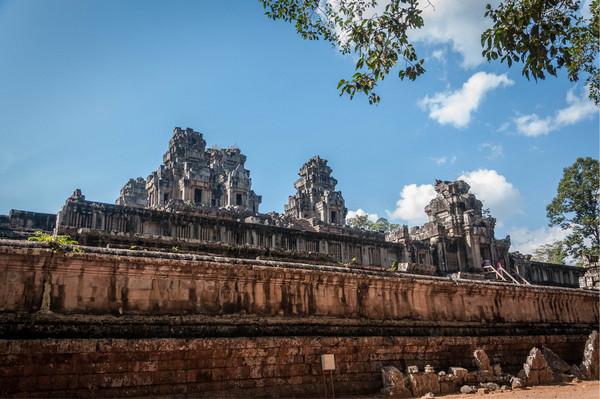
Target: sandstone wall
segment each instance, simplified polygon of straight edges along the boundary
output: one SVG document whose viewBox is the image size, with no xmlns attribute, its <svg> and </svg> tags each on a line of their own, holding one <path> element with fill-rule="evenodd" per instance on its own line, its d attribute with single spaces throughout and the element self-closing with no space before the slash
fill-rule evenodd
<svg viewBox="0 0 600 399">
<path fill-rule="evenodd" d="M 34 246 L 0 246 L 0 311 L 4 313 L 48 311 L 61 314 L 168 315 L 215 315 L 242 314 L 269 317 L 327 317 L 331 318 L 442 324 L 451 322 L 455 326 L 512 326 L 521 328 L 552 327 L 558 334 L 561 328 L 580 328 L 585 335 L 598 326 L 598 295 L 580 290 L 560 288 L 514 286 L 509 284 L 456 282 L 445 278 L 423 277 L 384 271 L 280 263 L 267 261 L 218 258 L 193 255 L 170 255 L 158 253 L 129 251 L 106 251 L 102 253 L 56 253 Z"/>
<path fill-rule="evenodd" d="M 329 353 L 334 354 L 336 365 L 334 377 L 336 395 L 349 394 L 372 393 L 382 388 L 380 367 L 392 365 L 402 370 L 411 365 L 417 365 L 422 369 L 428 363 L 440 371 L 458 365 L 475 371 L 472 361 L 473 351 L 478 348 L 484 349 L 492 362 L 502 364 L 503 369 L 514 373 L 521 367 L 532 347 L 543 345 L 550 348 L 570 364 L 580 363 L 587 336 L 536 336 L 520 337 L 501 337 L 298 337 L 125 340 L 118 339 L 52 340 L 0 340 L 0 396 L 71 397 L 117 397 L 162 395 L 167 396 L 186 395 L 194 397 L 263 397 L 322 396 L 323 389 L 319 355 Z"/>
</svg>

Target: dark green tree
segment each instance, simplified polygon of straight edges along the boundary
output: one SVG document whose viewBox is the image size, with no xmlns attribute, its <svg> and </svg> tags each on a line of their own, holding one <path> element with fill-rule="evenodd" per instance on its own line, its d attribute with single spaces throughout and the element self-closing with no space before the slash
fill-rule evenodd
<svg viewBox="0 0 600 399">
<path fill-rule="evenodd" d="M 558 241 L 542 245 L 534 250 L 532 260 L 536 261 L 545 262 L 564 265 L 567 254 L 564 249 L 563 241 Z"/>
<path fill-rule="evenodd" d="M 372 221 L 368 219 L 368 215 L 362 215 L 348 220 L 347 224 L 351 227 L 372 231 L 378 231 L 388 233 L 396 230 L 400 228 L 400 225 L 391 223 L 385 218 L 378 218 L 376 222 L 372 222 Z"/>
<path fill-rule="evenodd" d="M 351 227 L 355 228 L 368 230 L 373 224 L 373 222 L 368 219 L 368 215 L 361 215 L 347 220 L 347 224 Z"/>
<path fill-rule="evenodd" d="M 269 18 L 290 22 L 304 39 L 326 41 L 343 54 L 352 54 L 356 57 L 355 72 L 351 78 L 339 80 L 338 87 L 341 95 L 348 94 L 351 99 L 358 93 L 366 94 L 371 105 L 381 100 L 374 90 L 377 84 L 393 71 L 402 79 L 414 80 L 425 72 L 423 59 L 419 59 L 415 48 L 409 40 L 409 31 L 421 28 L 423 24 L 422 11 L 424 7 L 434 7 L 434 3 L 415 0 L 382 0 L 379 5 L 376 0 L 260 0 Z M 482 34 L 483 53 L 489 61 L 499 58 L 510 66 L 517 61 L 524 62 L 523 73 L 527 78 L 544 79 L 547 74 L 557 76 L 557 69 L 566 68 L 571 81 L 577 81 L 580 74 L 586 74 L 591 96 L 598 105 L 598 68 L 596 63 L 598 51 L 598 24 L 599 0 L 594 0 L 591 4 L 592 20 L 585 20 L 578 12 L 584 0 L 505 0 L 495 11 L 489 5 L 486 14 L 493 21 L 494 27 Z"/>
<path fill-rule="evenodd" d="M 599 179 L 600 169 L 598 160 L 587 157 L 577 159 L 575 163 L 563 170 L 563 176 L 557 188 L 557 194 L 546 208 L 550 226 L 559 226 L 570 233 L 563 241 L 565 251 L 575 259 L 581 259 L 583 254 L 599 255 L 600 217 L 599 198 L 600 194 Z"/>
</svg>

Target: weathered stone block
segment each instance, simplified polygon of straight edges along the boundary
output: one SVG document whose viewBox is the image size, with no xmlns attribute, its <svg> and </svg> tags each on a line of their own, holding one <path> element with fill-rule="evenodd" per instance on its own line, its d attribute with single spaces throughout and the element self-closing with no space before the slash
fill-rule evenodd
<svg viewBox="0 0 600 399">
<path fill-rule="evenodd" d="M 599 358 L 600 354 L 599 349 L 599 335 L 598 331 L 593 331 L 588 338 L 586 342 L 583 356 L 583 360 L 580 367 L 581 372 L 585 375 L 587 379 L 596 380 L 600 379 L 599 370 L 600 372 L 599 362 Z"/>
<path fill-rule="evenodd" d="M 380 392 L 384 395 L 387 395 L 402 398 L 408 398 L 412 396 L 412 393 L 409 387 L 409 379 L 405 377 L 402 372 L 395 367 L 391 366 L 386 366 L 381 369 L 382 373 L 382 380 L 384 387 Z"/>
<path fill-rule="evenodd" d="M 501 376 L 503 374 L 502 369 L 500 364 L 495 364 L 492 366 L 492 370 L 495 376 Z"/>
<path fill-rule="evenodd" d="M 457 383 L 461 383 L 466 379 L 468 374 L 468 370 L 464 368 L 458 367 L 450 367 L 449 369 L 449 373 L 455 376 L 455 379 Z"/>
<path fill-rule="evenodd" d="M 437 375 L 433 374 L 419 373 L 414 373 L 409 375 L 410 385 L 411 390 L 414 396 L 421 396 L 429 392 L 440 393 L 441 391 L 440 385 L 438 380 Z"/>
<path fill-rule="evenodd" d="M 511 389 L 523 388 L 523 384 L 520 378 L 516 377 L 513 377 L 510 382 L 511 382 Z"/>
<path fill-rule="evenodd" d="M 568 373 L 569 374 L 574 376 L 574 378 L 577 378 L 581 380 L 585 379 L 585 376 L 581 371 L 576 365 L 572 365 Z"/>
<path fill-rule="evenodd" d="M 552 371 L 555 372 L 565 373 L 569 371 L 571 367 L 550 349 L 542 345 L 541 350 L 543 355 Z"/>
<path fill-rule="evenodd" d="M 496 391 L 500 389 L 500 386 L 497 384 L 493 382 L 488 382 L 484 383 L 481 383 L 480 386 L 482 388 L 486 388 L 490 390 L 491 391 Z"/>
<path fill-rule="evenodd" d="M 414 366 L 408 366 L 407 369 L 407 373 L 410 374 L 418 373 L 419 371 L 418 366 L 412 365 Z"/>
<path fill-rule="evenodd" d="M 400 383 L 401 383 L 404 377 L 401 371 L 396 368 L 397 367 L 391 366 L 386 366 L 381 369 L 383 386 L 386 387 L 398 385 Z"/>
<path fill-rule="evenodd" d="M 477 392 L 477 388 L 474 386 L 465 385 L 460 388 L 460 392 L 464 394 L 473 394 Z"/>
<path fill-rule="evenodd" d="M 533 348 L 530 352 L 524 365 L 522 370 L 518 373 L 517 377 L 521 379 L 527 386 L 544 385 L 552 384 L 553 379 L 552 372 L 542 353 L 542 351 L 537 348 Z"/>
<path fill-rule="evenodd" d="M 475 360 L 475 365 L 481 370 L 487 370 L 491 371 L 492 369 L 491 368 L 489 359 L 485 351 L 479 349 L 475 351 L 473 355 Z"/>
</svg>

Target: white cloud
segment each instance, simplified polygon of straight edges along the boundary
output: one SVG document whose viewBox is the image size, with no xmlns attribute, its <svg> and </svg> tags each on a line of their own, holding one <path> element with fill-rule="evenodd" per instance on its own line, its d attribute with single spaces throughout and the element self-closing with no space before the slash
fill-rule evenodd
<svg viewBox="0 0 600 399">
<path fill-rule="evenodd" d="M 540 118 L 537 114 L 533 114 L 520 116 L 513 119 L 518 131 L 525 136 L 536 137 L 549 134 L 550 132 L 566 126 L 575 124 L 585 119 L 590 118 L 598 112 L 596 106 L 589 100 L 587 91 L 585 88 L 579 97 L 575 95 L 572 89 L 568 91 L 566 98 L 567 107 L 556 111 L 554 116 L 548 116 L 544 118 Z"/>
<path fill-rule="evenodd" d="M 444 156 L 437 158 L 433 158 L 434 162 L 438 165 L 442 165 L 447 162 L 447 157 L 445 156 Z"/>
<path fill-rule="evenodd" d="M 451 164 L 453 164 L 456 160 L 457 158 L 458 157 L 454 156 L 450 159 L 449 160 L 447 156 L 443 156 L 439 157 L 431 157 L 431 161 L 432 160 L 439 166 L 446 164 L 446 162 L 449 162 Z"/>
<path fill-rule="evenodd" d="M 443 63 L 445 63 L 445 53 L 443 50 L 437 49 L 439 50 L 434 50 L 432 53 L 432 57 L 437 60 Z"/>
<path fill-rule="evenodd" d="M 491 20 L 484 17 L 486 3 L 491 3 L 495 8 L 501 0 L 483 2 L 479 0 L 425 0 L 420 3 L 423 11 L 424 26 L 420 29 L 414 30 L 410 35 L 410 40 L 431 44 L 450 44 L 453 50 L 461 54 L 463 58 L 461 66 L 465 68 L 477 66 L 485 60 L 482 55 L 482 48 L 480 40 L 481 35 L 491 24 Z"/>
<path fill-rule="evenodd" d="M 368 215 L 367 219 L 373 222 L 376 222 L 378 218 L 378 214 L 370 214 L 364 211 L 364 210 L 360 208 L 355 211 L 348 211 L 348 213 L 346 217 L 346 221 L 357 217 L 360 216 Z"/>
<path fill-rule="evenodd" d="M 535 230 L 531 230 L 526 227 L 513 227 L 510 232 L 511 240 L 511 251 L 517 251 L 524 254 L 533 254 L 534 250 L 542 245 L 551 243 L 562 240 L 563 240 L 569 232 L 558 227 L 542 227 Z"/>
<path fill-rule="evenodd" d="M 471 187 L 471 192 L 480 200 L 484 202 L 484 208 L 489 208 L 492 216 L 496 218 L 499 226 L 503 226 L 503 221 L 511 217 L 516 213 L 522 213 L 522 207 L 523 201 L 519 191 L 503 176 L 498 174 L 495 170 L 481 169 L 465 173 L 457 179 L 466 181 Z"/>
<path fill-rule="evenodd" d="M 491 160 L 492 160 L 504 157 L 502 145 L 500 143 L 496 144 L 489 142 L 485 142 L 487 143 L 483 143 L 478 146 L 478 150 L 483 152 L 486 153 L 486 157 Z"/>
<path fill-rule="evenodd" d="M 531 114 L 518 117 L 513 119 L 516 125 L 518 131 L 523 134 L 530 137 L 536 137 L 541 135 L 545 135 L 556 129 L 556 126 L 552 124 L 552 118 L 548 117 L 541 120 L 536 114 Z"/>
<path fill-rule="evenodd" d="M 580 97 L 575 96 L 572 89 L 567 92 L 566 102 L 569 106 L 558 111 L 555 119 L 556 123 L 562 126 L 571 125 L 577 123 L 582 120 L 591 117 L 598 112 L 598 110 L 592 101 L 588 97 L 588 91 L 583 89 Z"/>
<path fill-rule="evenodd" d="M 471 113 L 477 110 L 482 100 L 488 92 L 500 86 L 509 86 L 515 83 L 504 75 L 497 75 L 484 72 L 478 72 L 471 76 L 468 81 L 463 84 L 462 88 L 453 92 L 449 92 L 437 93 L 431 98 L 427 96 L 419 101 L 421 108 L 425 110 L 429 110 L 429 117 L 435 119 L 441 124 L 451 124 L 458 128 L 464 128 L 470 123 L 471 117 Z"/>
<path fill-rule="evenodd" d="M 437 196 L 433 185 L 426 184 L 418 186 L 415 184 L 411 184 L 403 187 L 402 191 L 400 193 L 400 198 L 396 204 L 397 206 L 395 210 L 391 211 L 386 210 L 387 216 L 394 220 L 401 219 L 413 224 L 422 224 L 428 220 L 427 216 L 424 211 L 425 206 L 428 205 L 431 200 Z"/>
</svg>

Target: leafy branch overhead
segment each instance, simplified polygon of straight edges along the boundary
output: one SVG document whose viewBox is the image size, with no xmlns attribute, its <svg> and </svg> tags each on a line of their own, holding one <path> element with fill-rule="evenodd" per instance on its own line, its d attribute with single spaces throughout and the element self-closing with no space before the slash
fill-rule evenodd
<svg viewBox="0 0 600 399">
<path fill-rule="evenodd" d="M 581 1 L 573 0 L 504 0 L 495 11 L 488 3 L 485 16 L 491 18 L 494 25 L 483 33 L 481 40 L 484 49 L 482 53 L 489 61 L 499 59 L 510 67 L 514 61 L 523 63 L 522 74 L 528 79 L 545 79 L 546 75 L 557 76 L 557 69 L 566 68 L 570 80 L 574 82 L 579 80 L 580 75 L 587 75 L 587 83 L 591 97 L 599 105 L 599 71 L 596 59 L 599 52 L 599 6 L 600 0 L 591 1 L 590 8 L 591 18 L 587 21 L 581 14 Z"/>
<path fill-rule="evenodd" d="M 266 15 L 275 20 L 283 20 L 294 24 L 298 33 L 305 39 L 314 40 L 324 40 L 330 43 L 343 54 L 354 54 L 358 59 L 355 66 L 355 73 L 349 80 L 341 79 L 338 85 L 340 96 L 346 94 L 352 99 L 356 94 L 361 92 L 368 95 L 369 103 L 379 103 L 380 97 L 373 91 L 378 81 L 383 80 L 400 61 L 398 76 L 401 80 L 407 78 L 414 80 L 426 71 L 423 67 L 423 59 L 419 60 L 416 51 L 408 39 L 408 31 L 424 26 L 417 0 L 391 0 L 384 6 L 378 6 L 376 1 L 364 1 L 276 0 L 260 0 L 266 10 Z"/>
<path fill-rule="evenodd" d="M 366 93 L 370 104 L 379 104 L 380 98 L 374 91 L 379 82 L 397 68 L 399 78 L 414 80 L 425 72 L 423 64 L 409 38 L 411 31 L 421 28 L 424 23 L 421 13 L 425 7 L 434 7 L 434 3 L 428 1 L 408 0 L 384 0 L 379 4 L 374 0 L 260 0 L 268 17 L 292 23 L 303 39 L 327 41 L 342 54 L 351 54 L 356 57 L 355 72 L 351 78 L 339 80 L 340 95 L 349 95 L 351 99 L 358 93 Z M 588 20 L 580 15 L 582 0 L 504 0 L 496 10 L 488 4 L 485 17 L 490 18 L 494 25 L 482 34 L 483 56 L 490 61 L 499 59 L 510 67 L 515 62 L 523 62 L 523 75 L 528 78 L 543 79 L 548 75 L 557 76 L 557 69 L 566 68 L 570 81 L 577 81 L 581 75 L 586 75 L 591 99 L 599 103 L 599 75 L 596 61 L 598 52 L 599 0 L 592 0 L 590 7 L 592 17 Z"/>
</svg>

